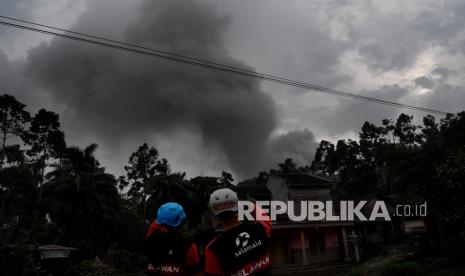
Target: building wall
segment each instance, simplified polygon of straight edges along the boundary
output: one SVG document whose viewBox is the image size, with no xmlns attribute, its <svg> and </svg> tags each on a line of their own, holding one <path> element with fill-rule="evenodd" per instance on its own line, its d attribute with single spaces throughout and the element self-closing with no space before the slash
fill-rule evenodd
<svg viewBox="0 0 465 276">
<path fill-rule="evenodd" d="M 280 230 L 277 234 L 272 236 L 273 241 L 271 248 L 271 254 L 274 265 L 285 264 L 306 265 L 308 264 L 335 261 L 340 261 L 342 260 L 340 252 L 341 245 L 339 232 L 339 228 L 335 227 L 323 227 L 316 229 L 312 228 L 292 229 Z M 301 230 L 303 233 L 303 239 L 302 241 Z"/>
<path fill-rule="evenodd" d="M 271 257 L 275 265 L 284 264 L 306 265 L 314 263 L 319 263 L 333 261 L 342 261 L 344 258 L 341 249 L 344 253 L 341 232 L 342 226 L 328 226 L 318 227 L 307 225 L 303 226 L 292 226 L 293 228 L 273 230 L 271 246 Z M 289 186 L 285 178 L 280 176 L 270 175 L 266 184 L 267 189 L 271 192 L 271 200 L 287 201 L 294 200 L 296 204 L 295 209 L 296 213 L 300 214 L 300 200 L 319 200 L 323 201 L 332 199 L 331 192 L 331 186 L 325 183 L 311 181 L 311 183 L 295 183 Z M 286 224 L 286 221 L 280 221 L 281 224 Z"/>
<path fill-rule="evenodd" d="M 266 184 L 266 186 L 271 193 L 271 200 L 285 201 L 286 203 L 288 200 L 288 194 L 289 194 L 287 185 L 284 178 L 274 176 L 270 176 Z"/>
<path fill-rule="evenodd" d="M 308 188 L 302 189 L 303 188 L 295 189 L 289 189 L 289 193 L 291 196 L 293 200 L 320 200 L 322 201 L 327 200 L 331 200 L 332 198 L 329 187 L 327 188 L 313 187 L 309 186 Z"/>
</svg>

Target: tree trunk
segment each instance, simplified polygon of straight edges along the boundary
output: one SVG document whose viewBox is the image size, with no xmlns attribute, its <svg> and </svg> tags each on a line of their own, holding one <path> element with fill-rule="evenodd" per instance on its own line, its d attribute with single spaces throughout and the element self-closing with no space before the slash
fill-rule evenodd
<svg viewBox="0 0 465 276">
<path fill-rule="evenodd" d="M 438 230 L 439 236 L 440 247 L 442 248 L 444 243 L 444 236 L 443 232 L 442 227 L 439 216 L 438 215 L 436 211 L 435 214 L 435 218 Z"/>
<path fill-rule="evenodd" d="M 2 219 L 5 206 L 6 199 L 4 199 L 3 198 L 2 203 L 0 210 L 0 222 L 1 224 Z"/>
<path fill-rule="evenodd" d="M 17 219 L 13 221 L 12 225 L 10 226 L 10 230 L 8 231 L 3 239 L 3 244 L 8 244 L 10 240 L 13 236 L 17 229 L 19 225 L 20 221 L 20 216 L 16 216 Z"/>
<path fill-rule="evenodd" d="M 4 168 L 3 167 L 5 156 L 6 139 L 7 135 L 6 131 L 3 131 L 2 144 L 2 150 L 0 164 L 0 169 Z"/>
<path fill-rule="evenodd" d="M 38 201 L 40 202 L 42 198 L 42 188 L 44 180 L 44 174 L 45 168 L 42 164 L 41 169 L 41 173 L 38 189 Z"/>
</svg>

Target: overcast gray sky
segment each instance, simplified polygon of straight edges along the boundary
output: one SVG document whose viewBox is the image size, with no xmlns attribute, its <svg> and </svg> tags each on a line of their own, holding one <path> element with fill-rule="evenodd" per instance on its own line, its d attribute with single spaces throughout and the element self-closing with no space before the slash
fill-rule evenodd
<svg viewBox="0 0 465 276">
<path fill-rule="evenodd" d="M 0 26 L 0 92 L 14 95 L 33 112 L 44 107 L 60 113 L 68 144 L 83 147 L 93 142 L 99 143 L 98 157 L 111 173 L 120 174 L 129 154 L 144 142 L 156 146 L 171 163 L 174 171 L 187 171 L 190 176 L 204 174 L 217 175 L 223 170 L 232 171 L 240 178 L 254 175 L 288 156 L 303 164 L 310 162 L 318 141 L 322 139 L 336 140 L 340 138 L 355 137 L 364 121 L 379 123 L 382 118 L 396 118 L 403 110 L 396 108 L 314 93 L 295 88 L 209 71 L 136 55 Z M 244 1 L 230 1 L 196 0 L 192 1 L 120 0 L 0 0 L 1 14 L 97 35 L 242 67 L 297 80 L 403 103 L 454 112 L 465 110 L 465 1 L 297 1 L 260 0 Z M 423 113 L 406 111 L 420 119 Z"/>
</svg>

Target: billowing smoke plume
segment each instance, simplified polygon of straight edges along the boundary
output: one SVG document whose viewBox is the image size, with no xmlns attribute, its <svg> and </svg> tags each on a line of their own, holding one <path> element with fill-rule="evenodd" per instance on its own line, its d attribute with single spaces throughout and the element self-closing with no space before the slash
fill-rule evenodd
<svg viewBox="0 0 465 276">
<path fill-rule="evenodd" d="M 233 170 L 244 175 L 254 174 L 263 167 L 262 161 L 266 160 L 268 139 L 276 124 L 275 108 L 271 98 L 261 91 L 257 80 L 141 56 L 97 46 L 87 45 L 58 38 L 29 51 L 29 73 L 39 85 L 49 89 L 56 101 L 67 106 L 68 116 L 74 116 L 81 126 L 95 133 L 107 142 L 117 142 L 130 136 L 147 137 L 151 134 L 168 132 L 180 128 L 199 133 L 205 142 L 217 144 L 224 151 Z M 225 49 L 223 37 L 228 24 L 228 18 L 215 11 L 214 7 L 197 1 L 157 1 L 149 0 L 143 6 L 137 20 L 125 28 L 122 39 L 137 44 L 236 66 L 246 67 L 242 63 L 230 57 Z M 82 27 L 89 21 L 98 24 L 97 18 L 91 18 L 92 11 L 87 11 L 76 25 Z M 107 32 L 115 33 L 114 29 Z"/>
<path fill-rule="evenodd" d="M 270 154 L 272 163 L 271 166 L 276 167 L 276 164 L 283 161 L 287 158 L 292 158 L 295 163 L 300 166 L 310 165 L 314 158 L 316 148 L 319 146 L 312 132 L 307 129 L 302 130 L 295 130 L 281 135 L 273 138 L 270 142 Z"/>
</svg>

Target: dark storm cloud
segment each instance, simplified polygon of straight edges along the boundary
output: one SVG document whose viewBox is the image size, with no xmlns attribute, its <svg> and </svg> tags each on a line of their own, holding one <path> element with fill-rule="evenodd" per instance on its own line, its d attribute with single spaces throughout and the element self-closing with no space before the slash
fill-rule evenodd
<svg viewBox="0 0 465 276">
<path fill-rule="evenodd" d="M 28 16 L 32 13 L 31 7 L 32 3 L 33 5 L 33 0 L 0 0 L 1 14 L 1 15 L 14 17 L 12 16 Z"/>
<path fill-rule="evenodd" d="M 9 91 L 16 90 L 17 83 L 21 83 L 20 73 L 19 75 L 18 73 L 18 66 L 15 66 L 7 57 L 1 50 L 0 53 L 0 68 L 2 69 L 2 73 L 0 75 L 0 88 L 2 93 L 12 93 Z"/>
<path fill-rule="evenodd" d="M 361 23 L 349 25 L 351 35 L 350 35 L 353 45 L 372 73 L 381 73 L 387 71 L 404 69 L 412 64 L 419 53 L 428 46 L 422 38 L 420 33 L 413 28 L 414 21 L 407 14 L 399 12 L 379 11 L 380 7 L 376 5 L 372 6 L 367 5 L 367 9 L 363 15 L 366 19 Z"/>
<path fill-rule="evenodd" d="M 435 87 L 434 91 L 429 96 L 424 99 L 425 105 L 435 106 L 440 109 L 444 110 L 451 113 L 457 113 L 465 110 L 465 87 L 461 86 L 452 85 L 447 83 L 438 83 Z"/>
<path fill-rule="evenodd" d="M 436 67 L 432 72 L 432 74 L 440 77 L 440 79 L 447 79 L 450 73 L 455 73 L 453 72 L 456 70 L 452 70 L 452 71 L 449 69 L 445 67 Z"/>
<path fill-rule="evenodd" d="M 446 1 L 436 7 L 428 8 L 431 4 L 415 7 L 414 13 L 406 9 L 400 9 L 393 12 L 379 10 L 380 5 L 374 5 L 372 10 L 368 10 L 369 13 L 365 14 L 366 20 L 366 25 L 350 25 L 354 44 L 358 48 L 358 52 L 372 71 L 377 73 L 394 70 L 401 70 L 412 65 L 423 51 L 433 46 L 446 46 L 450 52 L 459 51 L 465 52 L 463 45 L 462 33 L 465 22 L 465 1 Z"/>
<path fill-rule="evenodd" d="M 423 77 L 431 83 L 430 92 L 420 99 L 420 104 L 426 106 L 433 106 L 438 109 L 446 111 L 446 112 L 455 113 L 465 110 L 465 88 L 461 85 L 457 85 L 455 80 L 453 83 L 448 81 L 449 78 L 456 79 L 461 79 L 463 75 L 456 70 L 452 70 L 444 67 L 437 67 Z"/>
<path fill-rule="evenodd" d="M 0 15 L 4 16 L 15 17 L 25 18 L 29 18 L 30 15 L 32 11 L 31 8 L 32 3 L 33 5 L 33 0 L 0 0 Z M 9 34 L 6 28 L 2 27 L 0 29 L 0 35 L 5 36 L 3 35 Z M 1 41 L 0 41 L 1 44 L 3 42 Z"/>
<path fill-rule="evenodd" d="M 429 89 L 433 87 L 434 83 L 435 82 L 431 79 L 426 77 L 427 76 L 422 76 L 414 79 L 415 85 L 420 86 L 418 87 Z"/>
<path fill-rule="evenodd" d="M 360 54 L 364 57 L 367 64 L 373 71 L 377 72 L 393 70 L 399 70 L 409 65 L 414 61 L 414 58 L 419 52 L 415 49 L 405 51 L 404 49 L 397 49 L 389 46 L 383 43 L 371 43 L 366 45 L 362 45 L 359 49 Z"/>
<path fill-rule="evenodd" d="M 418 87 L 429 89 L 428 93 L 418 95 L 412 94 L 412 87 L 408 86 L 390 85 L 381 86 L 374 90 L 366 91 L 362 91 L 360 94 L 367 96 L 377 95 L 377 97 L 391 101 L 407 104 L 412 104 L 444 111 L 454 113 L 464 110 L 465 102 L 465 89 L 461 86 L 453 85 L 444 81 L 446 75 L 456 75 L 453 70 L 446 69 L 443 67 L 438 67 L 429 72 L 424 76 L 417 78 L 412 81 Z M 317 116 L 320 120 L 325 122 L 326 130 L 332 135 L 336 135 L 340 133 L 359 132 L 363 122 L 368 121 L 379 125 L 383 119 L 390 119 L 394 120 L 402 113 L 413 115 L 415 122 L 421 124 L 421 119 L 428 113 L 394 107 L 360 101 L 354 101 L 347 99 L 339 99 L 340 103 L 334 107 L 321 110 L 321 115 Z M 436 114 L 430 114 L 436 117 L 440 118 L 442 117 Z M 432 78 L 439 75 L 439 78 Z"/>
<path fill-rule="evenodd" d="M 378 124 L 380 123 L 382 119 L 395 119 L 400 113 L 401 109 L 390 106 L 361 101 L 357 101 L 350 99 L 339 99 L 340 103 L 334 107 L 326 108 L 326 112 L 322 112 L 319 118 L 325 122 L 326 130 L 332 135 L 353 131 L 358 132 L 364 122 L 367 121 Z M 380 98 L 396 102 L 406 102 L 401 99 L 409 94 L 408 89 L 395 85 L 384 85 L 374 90 L 368 91 L 363 91 L 359 94 L 366 96 L 376 95 Z"/>
<path fill-rule="evenodd" d="M 71 41 L 53 39 L 50 44 L 43 44 L 31 50 L 28 57 L 29 65 L 28 73 L 38 85 L 49 89 L 54 100 L 68 108 L 68 117 L 75 115 L 70 122 L 95 133 L 107 143 L 112 142 L 116 145 L 119 141 L 136 137 L 148 137 L 155 133 L 167 133 L 173 130 L 184 129 L 201 134 L 206 145 L 213 143 L 219 145 L 228 158 L 233 170 L 244 175 L 254 174 L 263 167 L 263 160 L 267 159 L 267 144 L 270 134 L 277 124 L 273 101 L 260 90 L 259 82 L 253 79 L 237 77 L 226 74 L 93 46 L 79 44 Z M 235 66 L 245 66 L 227 55 L 222 36 L 227 29 L 228 18 L 216 12 L 214 7 L 197 1 L 146 1 L 136 21 L 128 26 L 122 37 L 125 41 L 196 57 L 209 59 Z M 85 26 L 87 22 L 101 19 L 100 9 L 93 7 L 81 17 L 77 26 Z M 114 31 L 115 27 L 107 23 L 108 27 Z"/>
<path fill-rule="evenodd" d="M 413 23 L 414 30 L 418 31 L 426 40 L 433 41 L 442 45 L 459 46 L 453 42 L 463 30 L 463 26 L 465 25 L 465 3 L 464 1 L 444 1 L 438 11 L 423 11 L 416 17 Z M 450 50 L 464 51 L 463 46 L 456 49 L 450 48 Z"/>
</svg>

